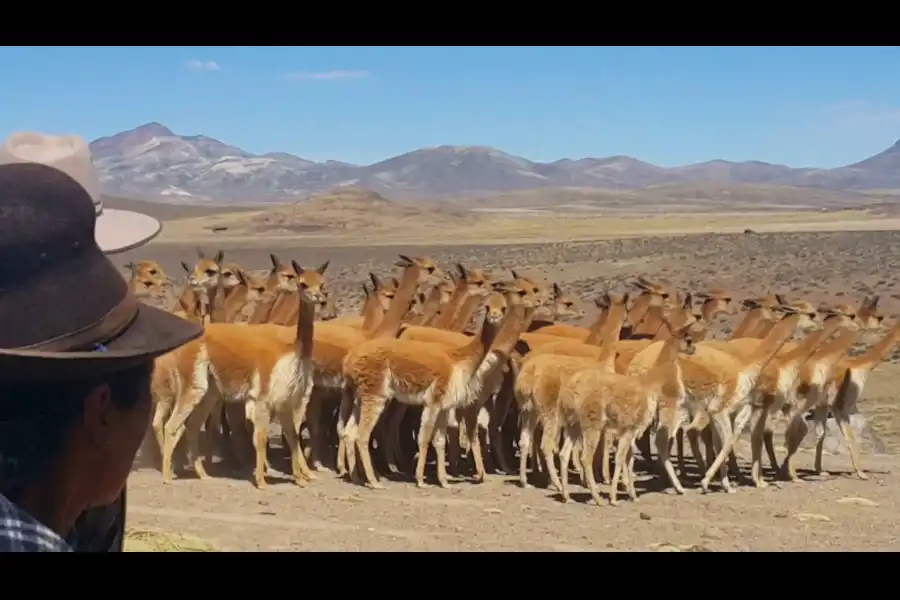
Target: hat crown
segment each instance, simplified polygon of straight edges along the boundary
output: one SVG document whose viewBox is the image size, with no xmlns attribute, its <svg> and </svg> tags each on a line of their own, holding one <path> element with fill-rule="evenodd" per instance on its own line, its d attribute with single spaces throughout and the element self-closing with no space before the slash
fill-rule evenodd
<svg viewBox="0 0 900 600">
<path fill-rule="evenodd" d="M 0 165 L 0 348 L 10 349 L 27 347 L 60 337 L 90 326 L 118 305 L 127 293 L 127 284 L 97 246 L 94 236 L 96 215 L 91 197 L 79 181 L 56 167 L 24 161 Z"/>
<path fill-rule="evenodd" d="M 95 212 L 102 210 L 102 203 L 99 180 L 94 165 L 89 145 L 82 137 L 75 135 L 65 135 L 59 136 L 30 132 L 17 132 L 9 136 L 0 147 L 0 164 L 17 163 L 40 163 L 56 168 L 73 178 L 89 195 L 95 207 Z"/>
</svg>

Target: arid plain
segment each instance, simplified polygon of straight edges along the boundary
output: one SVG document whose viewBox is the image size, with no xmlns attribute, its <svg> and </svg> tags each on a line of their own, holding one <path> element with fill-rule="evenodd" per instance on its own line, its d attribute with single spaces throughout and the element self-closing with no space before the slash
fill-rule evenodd
<svg viewBox="0 0 900 600">
<path fill-rule="evenodd" d="M 500 274 L 512 267 L 554 282 L 585 299 L 585 324 L 594 318 L 593 297 L 605 290 L 624 291 L 636 275 L 668 280 L 679 289 L 699 291 L 717 285 L 729 288 L 737 299 L 778 292 L 793 300 L 858 303 L 867 295 L 878 295 L 888 326 L 900 318 L 900 221 L 889 206 L 849 208 L 835 204 L 824 210 L 798 204 L 760 208 L 756 202 L 736 203 L 731 210 L 693 205 L 661 209 L 653 201 L 637 207 L 627 197 L 620 203 L 584 201 L 549 210 L 539 202 L 510 201 L 510 206 L 486 211 L 461 202 L 440 208 L 380 202 L 351 193 L 321 198 L 311 204 L 241 210 L 152 205 L 166 226 L 158 240 L 140 250 L 113 257 L 120 267 L 132 259 L 155 259 L 171 276 L 183 276 L 179 261 L 193 262 L 197 246 L 211 253 L 221 247 L 227 259 L 249 269 L 268 268 L 270 251 L 313 267 L 329 259 L 328 288 L 344 313 L 360 308 L 362 283 L 370 272 L 389 274 L 398 253 L 430 256 L 441 264 L 464 263 Z M 900 408 L 897 395 L 900 371 L 896 355 L 875 370 L 859 407 L 874 429 L 863 441 L 868 482 L 854 478 L 843 447 L 824 457 L 830 476 L 808 474 L 813 460 L 808 447 L 799 454 L 802 482 L 774 484 L 763 490 L 742 484 L 736 494 L 700 494 L 694 487 L 683 498 L 660 491 L 655 467 L 638 462 L 640 502 L 600 508 L 576 485 L 575 502 L 564 505 L 546 488 L 520 489 L 512 476 L 489 475 L 485 484 L 452 483 L 450 490 L 418 489 L 408 480 L 387 481 L 385 491 L 357 487 L 325 472 L 303 490 L 276 476 L 268 491 L 256 490 L 246 475 L 199 481 L 183 472 L 170 487 L 162 485 L 158 470 L 138 465 L 129 482 L 130 549 L 311 550 L 900 550 Z M 718 338 L 731 330 L 738 317 L 730 317 L 715 325 Z M 146 204 L 123 201 L 117 206 L 148 209 Z M 747 444 L 742 440 L 738 454 L 746 462 Z"/>
</svg>

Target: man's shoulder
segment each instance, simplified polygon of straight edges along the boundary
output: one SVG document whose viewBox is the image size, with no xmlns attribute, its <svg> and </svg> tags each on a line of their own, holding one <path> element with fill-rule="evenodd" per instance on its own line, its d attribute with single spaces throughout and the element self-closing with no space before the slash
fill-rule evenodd
<svg viewBox="0 0 900 600">
<path fill-rule="evenodd" d="M 0 552 L 71 552 L 72 548 L 58 535 L 0 494 Z"/>
</svg>

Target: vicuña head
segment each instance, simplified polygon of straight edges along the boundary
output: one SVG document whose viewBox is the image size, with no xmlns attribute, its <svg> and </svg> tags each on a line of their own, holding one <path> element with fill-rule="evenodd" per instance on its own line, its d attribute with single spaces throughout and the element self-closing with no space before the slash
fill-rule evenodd
<svg viewBox="0 0 900 600">
<path fill-rule="evenodd" d="M 543 305 L 543 300 L 535 294 L 534 287 L 527 282 L 520 279 L 515 279 L 510 281 L 496 282 L 492 284 L 492 288 L 493 292 L 500 294 L 511 304 L 521 304 L 527 307 L 537 307 Z"/>
<path fill-rule="evenodd" d="M 493 293 L 489 292 L 484 306 L 485 310 L 485 325 L 496 326 L 502 322 L 506 315 L 510 304 L 502 293 L 496 292 Z"/>
<path fill-rule="evenodd" d="M 324 290 L 324 284 L 325 282 L 324 273 L 327 268 L 329 263 L 327 262 L 316 269 L 307 270 L 292 259 L 291 264 L 296 274 L 295 283 L 297 291 L 302 294 L 311 302 L 320 305 L 327 301 L 327 295 Z"/>
<path fill-rule="evenodd" d="M 159 297 L 165 294 L 165 289 L 168 282 L 166 277 L 155 261 L 145 260 L 138 262 L 130 262 L 125 265 L 130 271 L 129 287 L 131 292 L 138 297 Z"/>
<path fill-rule="evenodd" d="M 222 281 L 222 285 L 226 291 L 242 284 L 242 281 L 247 284 L 247 279 L 240 266 L 235 263 L 227 263 L 222 265 L 221 266 L 219 275 Z M 244 275 L 243 281 L 240 275 Z"/>
<path fill-rule="evenodd" d="M 854 331 L 859 330 L 861 326 L 855 310 L 848 305 L 837 305 L 833 307 L 823 306 L 818 309 L 818 313 L 822 319 L 823 323 L 835 320 L 838 324 L 839 329 Z"/>
<path fill-rule="evenodd" d="M 399 287 L 399 282 L 395 277 L 383 278 L 374 273 L 370 272 L 369 276 L 372 283 L 372 289 L 377 298 L 377 300 L 381 306 L 382 310 L 387 311 Z"/>
<path fill-rule="evenodd" d="M 689 356 L 693 355 L 696 350 L 693 337 L 694 333 L 694 325 L 690 324 L 675 328 L 670 324 L 668 320 L 664 320 L 664 326 L 670 331 L 671 339 L 675 341 L 669 343 L 677 343 L 677 352 Z"/>
<path fill-rule="evenodd" d="M 269 255 L 272 266 L 269 271 L 267 283 L 267 291 L 278 293 L 281 292 L 286 293 L 296 290 L 296 282 L 297 274 L 290 264 L 286 264 L 276 255 L 271 253 Z"/>
<path fill-rule="evenodd" d="M 537 298 L 537 302 L 536 306 L 543 306 L 552 303 L 555 293 L 551 286 L 549 286 L 533 277 L 520 273 L 513 269 L 509 269 L 515 281 L 524 287 L 529 287 L 533 295 Z"/>
<path fill-rule="evenodd" d="M 702 302 L 700 309 L 700 314 L 707 322 L 711 322 L 718 314 L 735 314 L 738 308 L 732 294 L 725 288 L 716 286 L 712 288 L 707 292 L 699 292 L 694 294 L 694 298 L 700 299 Z"/>
<path fill-rule="evenodd" d="M 445 274 L 430 257 L 411 257 L 402 254 L 398 255 L 400 260 L 394 262 L 395 265 L 404 269 L 414 265 L 418 267 L 421 271 L 418 283 L 419 285 L 428 284 L 435 285 L 444 281 Z"/>
<path fill-rule="evenodd" d="M 770 321 L 777 319 L 776 309 L 788 304 L 786 299 L 782 295 L 770 295 L 758 298 L 750 298 L 746 299 L 742 302 L 742 306 L 749 310 L 758 310 L 762 319 Z"/>
<path fill-rule="evenodd" d="M 584 307 L 581 299 L 576 295 L 563 291 L 557 283 L 552 283 L 552 304 L 554 315 L 557 320 L 568 319 L 578 319 L 583 317 L 585 313 Z"/>
<path fill-rule="evenodd" d="M 884 329 L 883 324 L 884 318 L 883 314 L 878 311 L 878 304 L 880 296 L 876 295 L 872 297 L 866 296 L 857 311 L 857 316 L 863 329 L 870 331 L 880 331 Z"/>
<path fill-rule="evenodd" d="M 806 333 L 820 329 L 822 324 L 820 320 L 818 311 L 808 302 L 801 300 L 775 308 L 774 310 L 781 313 L 785 316 L 798 315 L 797 327 L 795 331 Z"/>
<path fill-rule="evenodd" d="M 198 248 L 197 251 L 198 260 L 191 269 L 185 262 L 180 263 L 188 275 L 188 285 L 195 290 L 211 290 L 217 286 L 222 263 L 224 259 L 224 252 L 220 249 L 213 258 L 207 258 L 203 250 Z"/>
<path fill-rule="evenodd" d="M 456 263 L 457 275 L 457 285 L 461 282 L 465 282 L 469 295 L 484 296 L 490 293 L 492 280 L 482 269 L 466 267 L 460 263 Z"/>
</svg>

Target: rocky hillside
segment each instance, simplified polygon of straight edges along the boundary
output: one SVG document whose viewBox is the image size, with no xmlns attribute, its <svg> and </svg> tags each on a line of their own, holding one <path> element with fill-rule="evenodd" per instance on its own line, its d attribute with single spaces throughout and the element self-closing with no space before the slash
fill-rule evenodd
<svg viewBox="0 0 900 600">
<path fill-rule="evenodd" d="M 90 143 L 107 194 L 160 201 L 236 203 L 285 201 L 344 186 L 368 188 L 393 199 L 415 198 L 425 200 L 545 188 L 578 187 L 628 190 L 656 185 L 699 182 L 800 186 L 835 190 L 900 189 L 900 142 L 880 154 L 851 165 L 833 169 L 798 169 L 756 161 L 735 163 L 720 160 L 674 168 L 663 168 L 626 156 L 600 158 L 564 159 L 549 163 L 538 163 L 488 147 L 468 146 L 442 146 L 417 150 L 370 165 L 355 165 L 336 161 L 316 162 L 279 151 L 256 155 L 204 135 L 178 135 L 160 123 L 149 123 Z"/>
</svg>

